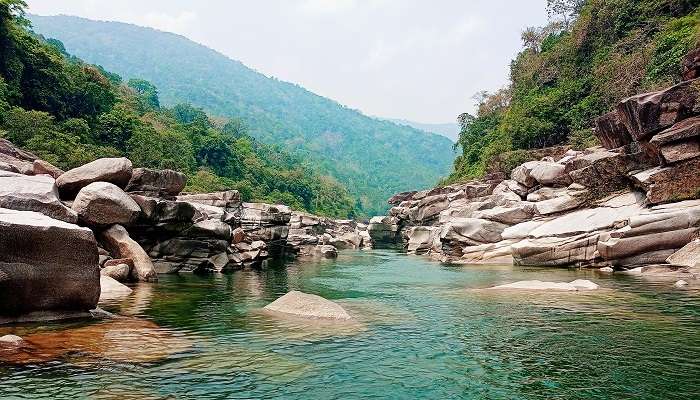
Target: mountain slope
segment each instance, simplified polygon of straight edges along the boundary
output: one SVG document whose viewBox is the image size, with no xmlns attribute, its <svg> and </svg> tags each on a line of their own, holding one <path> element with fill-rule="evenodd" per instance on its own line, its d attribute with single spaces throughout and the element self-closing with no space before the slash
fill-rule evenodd
<svg viewBox="0 0 700 400">
<path fill-rule="evenodd" d="M 204 46 L 177 35 L 123 23 L 93 21 L 81 18 L 65 16 L 44 17 L 30 16 L 36 33 L 61 40 L 69 52 L 91 63 L 98 64 L 127 78 L 137 77 L 149 80 L 158 87 L 161 103 L 169 105 L 185 101 L 201 107 L 215 115 L 242 118 L 248 125 L 253 136 L 264 142 L 279 144 L 304 154 L 324 172 L 336 177 L 360 200 L 364 210 L 371 214 L 385 211 L 385 199 L 395 192 L 420 187 L 429 187 L 449 171 L 454 155 L 449 140 L 438 135 L 428 134 L 415 129 L 368 117 L 326 98 L 314 94 L 296 85 L 265 76 Z"/>
<path fill-rule="evenodd" d="M 425 132 L 434 133 L 446 137 L 456 143 L 460 130 L 458 123 L 438 123 L 436 124 L 416 122 L 402 119 L 387 119 L 390 121 L 399 125 L 405 125 Z"/>
</svg>

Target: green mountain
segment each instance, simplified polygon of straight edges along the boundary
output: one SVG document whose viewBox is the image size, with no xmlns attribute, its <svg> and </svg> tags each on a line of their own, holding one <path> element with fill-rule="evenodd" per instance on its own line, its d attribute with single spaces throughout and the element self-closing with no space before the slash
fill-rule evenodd
<svg viewBox="0 0 700 400">
<path fill-rule="evenodd" d="M 124 23 L 95 21 L 69 16 L 30 16 L 34 31 L 63 42 L 68 52 L 90 63 L 97 64 L 124 77 L 146 79 L 158 86 L 160 102 L 166 106 L 188 101 L 214 115 L 241 118 L 247 125 L 252 136 L 263 142 L 281 145 L 296 152 L 345 185 L 360 202 L 363 210 L 370 214 L 380 213 L 386 210 L 385 199 L 398 191 L 432 186 L 449 171 L 454 157 L 451 142 L 446 138 L 382 120 L 371 118 L 331 100 L 312 93 L 297 85 L 270 78 L 213 50 L 177 35 Z"/>
<path fill-rule="evenodd" d="M 460 126 L 456 123 L 424 123 L 401 119 L 387 119 L 399 125 L 406 125 L 425 132 L 435 133 L 448 138 L 454 142 L 456 142 L 460 131 Z"/>
</svg>

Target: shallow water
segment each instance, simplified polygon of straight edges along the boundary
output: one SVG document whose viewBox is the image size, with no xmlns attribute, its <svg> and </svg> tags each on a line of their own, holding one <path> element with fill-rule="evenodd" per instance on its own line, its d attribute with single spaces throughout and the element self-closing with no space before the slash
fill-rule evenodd
<svg viewBox="0 0 700 400">
<path fill-rule="evenodd" d="M 31 345 L 19 354 L 0 354 L 0 398 L 151 399 L 187 398 L 210 399 L 262 398 L 305 399 L 687 399 L 700 398 L 700 289 L 675 289 L 671 280 L 652 281 L 630 276 L 605 276 L 592 271 L 516 268 L 508 266 L 450 266 L 388 250 L 342 252 L 338 260 L 271 265 L 263 271 L 240 271 L 230 275 L 204 276 L 163 276 L 157 285 L 139 285 L 127 301 L 108 304 L 103 308 L 129 318 L 105 322 L 3 327 L 0 334 L 14 333 L 24 337 Z M 295 320 L 281 320 L 260 312 L 260 308 L 293 288 L 339 301 L 358 321 L 354 324 L 335 327 L 322 324 L 308 325 Z M 604 289 L 585 293 L 520 293 L 485 291 L 477 289 L 524 279 L 569 281 L 578 278 L 592 279 Z"/>
</svg>

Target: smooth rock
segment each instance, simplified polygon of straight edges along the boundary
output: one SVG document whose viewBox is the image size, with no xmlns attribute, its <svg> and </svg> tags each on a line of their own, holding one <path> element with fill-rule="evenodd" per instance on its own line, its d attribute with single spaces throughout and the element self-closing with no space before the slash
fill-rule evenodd
<svg viewBox="0 0 700 400">
<path fill-rule="evenodd" d="M 0 348 L 15 347 L 19 347 L 23 345 L 24 344 L 24 340 L 20 337 L 15 335 L 9 334 L 8 335 L 0 336 Z"/>
<path fill-rule="evenodd" d="M 520 281 L 508 284 L 500 285 L 488 288 L 492 290 L 529 290 L 538 291 L 542 290 L 551 291 L 577 291 L 578 289 L 570 283 L 562 282 L 545 282 L 537 280 L 530 280 L 526 281 Z"/>
<path fill-rule="evenodd" d="M 100 275 L 107 276 L 119 282 L 125 282 L 129 279 L 131 272 L 131 267 L 127 264 L 124 263 L 120 264 L 116 264 L 104 266 L 100 271 Z"/>
<path fill-rule="evenodd" d="M 692 267 L 699 263 L 700 263 L 700 238 L 692 241 L 687 244 L 682 248 L 667 258 L 666 261 L 669 264 L 690 267 Z"/>
<path fill-rule="evenodd" d="M 115 225 L 101 232 L 100 240 L 104 246 L 114 255 L 120 258 L 128 258 L 132 260 L 134 264 L 132 271 L 132 278 L 141 281 L 157 281 L 157 276 L 155 268 L 150 258 L 139 244 L 130 238 L 129 234 L 123 226 L 119 225 Z"/>
<path fill-rule="evenodd" d="M 266 310 L 286 314 L 298 317 L 313 319 L 336 320 L 351 320 L 352 318 L 340 305 L 316 295 L 304 293 L 299 291 L 291 291 L 263 308 Z"/>
<path fill-rule="evenodd" d="M 599 271 L 603 273 L 613 273 L 614 271 L 614 269 L 610 267 L 603 267 L 599 268 Z"/>
<path fill-rule="evenodd" d="M 563 187 L 567 186 L 571 183 L 571 179 L 567 173 L 565 165 L 553 162 L 538 162 L 531 170 L 530 175 L 539 183 L 546 186 L 554 186 Z"/>
<path fill-rule="evenodd" d="M 41 318 L 51 319 L 50 314 L 65 314 L 85 312 L 95 308 L 99 295 L 99 274 L 97 245 L 92 230 L 56 220 L 35 212 L 0 209 L 0 283 L 0 323 L 31 319 L 31 317 L 24 318 L 27 314 L 42 313 Z"/>
<path fill-rule="evenodd" d="M 21 211 L 33 211 L 41 213 L 55 219 L 70 223 L 76 223 L 78 219 L 77 213 L 68 208 L 60 201 L 54 178 L 45 175 L 31 176 L 10 172 L 0 171 L 0 208 L 11 209 Z"/>
<path fill-rule="evenodd" d="M 123 189 L 132 177 L 132 165 L 131 161 L 125 158 L 102 158 L 63 173 L 56 181 L 60 193 L 62 198 L 71 199 L 84 187 L 94 182 L 109 182 Z"/>
<path fill-rule="evenodd" d="M 107 182 L 95 182 L 86 186 L 80 190 L 72 205 L 72 209 L 77 213 L 81 221 L 89 226 L 100 227 L 114 224 L 129 225 L 137 218 L 141 210 L 138 204 L 121 189 L 115 185 Z"/>
<path fill-rule="evenodd" d="M 100 302 L 111 300 L 119 299 L 127 296 L 132 293 L 132 289 L 124 285 L 113 278 L 109 276 L 105 275 L 100 275 L 100 281 L 101 291 L 99 299 Z"/>
<path fill-rule="evenodd" d="M 688 282 L 684 280 L 677 280 L 679 281 L 675 282 L 674 286 L 678 288 L 684 287 L 688 285 Z"/>
</svg>

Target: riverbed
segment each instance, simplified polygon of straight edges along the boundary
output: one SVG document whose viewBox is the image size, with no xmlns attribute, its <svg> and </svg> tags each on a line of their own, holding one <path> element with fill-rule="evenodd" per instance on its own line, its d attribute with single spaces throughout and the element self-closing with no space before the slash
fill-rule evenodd
<svg viewBox="0 0 700 400">
<path fill-rule="evenodd" d="M 125 318 L 98 322 L 77 322 L 0 328 L 0 334 L 16 333 L 34 346 L 18 355 L 0 354 L 0 398 L 141 399 L 236 399 L 240 398 L 331 399 L 700 399 L 700 285 L 677 289 L 671 280 L 651 280 L 639 277 L 605 274 L 588 270 L 449 265 L 392 250 L 342 251 L 337 260 L 275 262 L 260 271 L 249 270 L 223 275 L 163 275 L 157 284 L 139 284 L 127 300 L 109 302 L 102 307 Z M 338 302 L 356 318 L 356 322 L 339 326 L 280 319 L 260 311 L 262 307 L 292 289 L 313 293 Z M 602 287 L 592 292 L 538 293 L 487 291 L 481 289 L 499 284 L 532 279 L 563 281 L 590 279 Z"/>
</svg>

